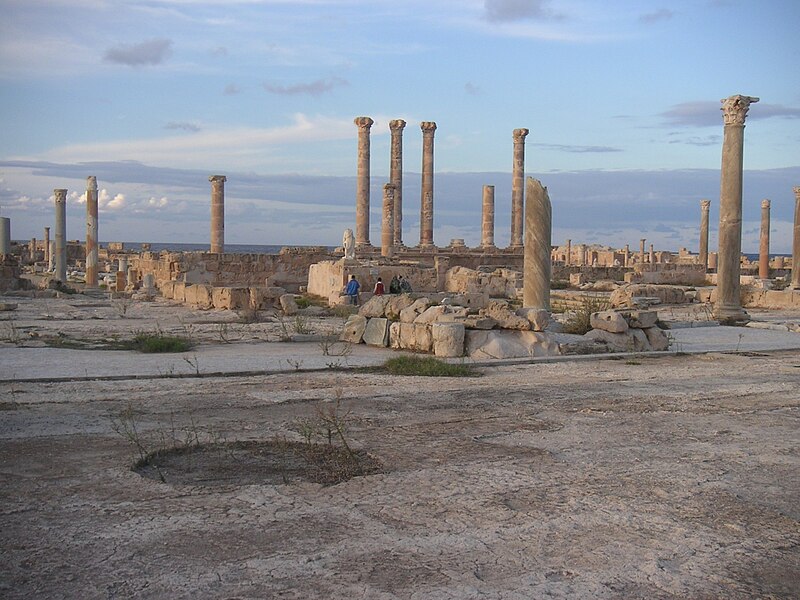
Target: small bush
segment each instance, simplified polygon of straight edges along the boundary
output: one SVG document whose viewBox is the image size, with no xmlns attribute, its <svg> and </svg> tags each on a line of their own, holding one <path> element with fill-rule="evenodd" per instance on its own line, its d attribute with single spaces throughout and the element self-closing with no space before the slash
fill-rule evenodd
<svg viewBox="0 0 800 600">
<path fill-rule="evenodd" d="M 577 309 L 573 310 L 571 316 L 564 322 L 564 332 L 572 334 L 583 335 L 592 329 L 590 322 L 590 317 L 592 313 L 602 311 L 608 309 L 610 305 L 609 301 L 606 297 L 591 296 L 585 295 L 581 297 L 581 304 Z"/>
<path fill-rule="evenodd" d="M 192 346 L 191 342 L 187 339 L 182 337 L 165 335 L 160 333 L 137 333 L 131 343 L 131 349 L 144 353 L 176 353 L 188 351 Z"/>
<path fill-rule="evenodd" d="M 387 360 L 382 367 L 390 374 L 395 375 L 422 376 L 443 377 L 468 377 L 479 376 L 479 373 L 469 366 L 465 364 L 453 364 L 447 363 L 432 357 L 402 356 Z"/>
</svg>

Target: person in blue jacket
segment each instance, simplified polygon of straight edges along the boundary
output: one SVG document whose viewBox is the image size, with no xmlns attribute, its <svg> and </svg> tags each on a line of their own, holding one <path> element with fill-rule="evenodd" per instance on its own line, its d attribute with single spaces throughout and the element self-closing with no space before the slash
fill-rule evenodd
<svg viewBox="0 0 800 600">
<path fill-rule="evenodd" d="M 351 304 L 358 305 L 360 285 L 357 280 L 355 275 L 351 275 L 351 278 L 348 282 L 345 290 L 345 294 L 349 297 Z"/>
</svg>

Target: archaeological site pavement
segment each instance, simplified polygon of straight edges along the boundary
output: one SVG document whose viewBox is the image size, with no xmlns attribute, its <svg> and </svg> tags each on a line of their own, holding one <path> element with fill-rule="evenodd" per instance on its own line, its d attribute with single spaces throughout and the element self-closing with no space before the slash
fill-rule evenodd
<svg viewBox="0 0 800 600">
<path fill-rule="evenodd" d="M 697 328 L 673 331 L 683 352 L 478 366 L 480 377 L 451 378 L 400 377 L 369 369 L 396 354 L 387 349 L 324 347 L 313 334 L 334 332 L 343 322 L 311 318 L 291 343 L 283 322 L 240 323 L 232 312 L 200 312 L 160 302 L 121 307 L 105 300 L 6 299 L 20 304 L 16 311 L 1 314 L 0 375 L 0 593 L 3 598 L 368 598 L 492 598 L 797 598 L 800 573 L 800 334 L 745 328 Z M 377 460 L 380 471 L 330 486 L 294 478 L 263 477 L 234 449 L 239 442 L 301 442 L 303 422 L 338 402 L 349 445 Z M 189 436 L 216 446 L 228 469 L 213 468 L 201 454 L 187 454 L 183 466 L 192 476 L 177 483 L 167 468 L 163 481 L 133 472 L 138 443 L 151 450 Z M 141 355 L 128 350 L 94 350 L 90 347 L 156 328 L 167 333 L 189 333 L 199 345 L 179 355 Z"/>
</svg>

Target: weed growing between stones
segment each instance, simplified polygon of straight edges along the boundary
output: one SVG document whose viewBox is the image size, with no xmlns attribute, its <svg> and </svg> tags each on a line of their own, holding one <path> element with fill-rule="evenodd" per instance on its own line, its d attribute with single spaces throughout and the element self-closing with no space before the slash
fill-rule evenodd
<svg viewBox="0 0 800 600">
<path fill-rule="evenodd" d="M 592 329 L 590 322 L 590 318 L 592 313 L 603 311 L 609 308 L 609 302 L 607 298 L 597 296 L 585 295 L 580 298 L 581 303 L 579 307 L 572 310 L 570 316 L 564 323 L 564 332 L 572 334 L 583 335 Z"/>
<path fill-rule="evenodd" d="M 185 352 L 191 349 L 193 345 L 189 339 L 181 336 L 176 336 L 166 335 L 159 331 L 149 333 L 145 332 L 139 332 L 135 334 L 133 339 L 130 343 L 130 349 L 145 353 L 176 353 Z"/>
<path fill-rule="evenodd" d="M 393 375 L 444 377 L 471 377 L 480 376 L 480 373 L 468 365 L 447 363 L 429 356 L 401 356 L 386 360 L 381 369 Z"/>
</svg>

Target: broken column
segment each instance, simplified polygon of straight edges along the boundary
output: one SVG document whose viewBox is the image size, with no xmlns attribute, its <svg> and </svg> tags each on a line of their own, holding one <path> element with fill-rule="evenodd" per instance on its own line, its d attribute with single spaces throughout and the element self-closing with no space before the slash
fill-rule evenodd
<svg viewBox="0 0 800 600">
<path fill-rule="evenodd" d="M 701 219 L 700 230 L 699 253 L 698 262 L 708 270 L 708 252 L 709 230 L 709 218 L 710 200 L 705 199 L 701 201 Z"/>
<path fill-rule="evenodd" d="M 115 287 L 116 291 L 120 292 L 125 291 L 127 283 L 128 260 L 128 256 L 118 256 L 118 267 L 116 275 L 116 282 Z"/>
<path fill-rule="evenodd" d="M 623 266 L 625 267 L 629 267 L 630 265 L 630 248 L 629 244 L 626 244 L 624 248 L 624 253 Z"/>
<path fill-rule="evenodd" d="M 50 248 L 50 227 L 44 227 L 44 261 L 48 266 L 48 270 L 50 270 L 51 257 Z"/>
<path fill-rule="evenodd" d="M 398 247 L 402 246 L 402 168 L 403 159 L 402 140 L 403 130 L 406 125 L 405 121 L 400 119 L 390 121 L 389 126 L 391 133 L 391 150 L 389 182 L 394 185 L 393 232 L 393 246 Z"/>
<path fill-rule="evenodd" d="M 29 249 L 28 247 L 31 263 L 36 263 L 36 254 L 37 242 L 36 238 L 31 238 L 29 245 Z"/>
<path fill-rule="evenodd" d="M 358 129 L 357 181 L 356 200 L 356 218 L 355 241 L 356 247 L 370 246 L 369 234 L 370 220 L 370 129 L 374 122 L 370 117 L 357 117 L 353 120 Z"/>
<path fill-rule="evenodd" d="M 98 282 L 98 189 L 95 175 L 87 177 L 86 198 L 86 234 L 85 257 L 86 263 L 85 284 L 87 288 L 98 288 Z"/>
<path fill-rule="evenodd" d="M 716 319 L 724 323 L 746 322 L 750 318 L 741 306 L 740 289 L 741 233 L 744 132 L 745 119 L 751 103 L 757 102 L 758 98 L 739 95 L 735 95 L 721 101 L 724 121 L 724 131 L 721 166 L 720 209 L 717 274 L 717 297 L 713 312 Z"/>
<path fill-rule="evenodd" d="M 795 196 L 795 207 L 794 218 L 793 239 L 792 268 L 792 282 L 791 287 L 794 289 L 800 289 L 800 187 L 794 187 L 793 189 Z"/>
<path fill-rule="evenodd" d="M 524 265 L 523 284 L 523 307 L 550 311 L 551 248 L 551 233 L 552 211 L 547 189 L 536 179 L 529 177 L 527 181 L 527 201 L 525 207 Z"/>
<path fill-rule="evenodd" d="M 484 185 L 482 197 L 482 227 L 481 248 L 495 248 L 494 237 L 495 213 L 495 186 L 491 185 Z"/>
<path fill-rule="evenodd" d="M 394 226 L 394 206 L 396 189 L 393 183 L 388 183 L 384 185 L 383 192 L 382 236 L 381 239 L 381 255 L 386 258 L 393 256 L 394 236 L 395 231 Z"/>
<path fill-rule="evenodd" d="M 640 241 L 639 261 L 640 265 L 645 263 L 645 248 L 646 238 L 641 238 Z"/>
<path fill-rule="evenodd" d="M 761 222 L 760 233 L 759 256 L 759 278 L 763 280 L 769 279 L 769 254 L 770 222 L 770 202 L 767 198 L 761 201 Z"/>
<path fill-rule="evenodd" d="M 565 264 L 567 267 L 571 266 L 571 239 L 567 239 L 566 242 Z"/>
<path fill-rule="evenodd" d="M 528 134 L 530 130 L 523 128 L 513 130 L 513 158 L 511 234 L 510 247 L 515 248 L 520 248 L 523 244 L 524 176 L 525 148 L 525 138 Z"/>
<path fill-rule="evenodd" d="M 653 244 L 650 244 L 649 249 L 649 255 L 648 259 L 650 264 L 654 265 L 656 261 L 655 253 Z"/>
<path fill-rule="evenodd" d="M 67 189 L 54 189 L 55 217 L 55 279 L 66 284 L 66 261 L 67 257 L 66 250 L 66 201 Z"/>
<path fill-rule="evenodd" d="M 10 254 L 11 241 L 10 218 L 6 217 L 0 217 L 0 254 Z"/>
<path fill-rule="evenodd" d="M 433 180 L 434 158 L 434 134 L 437 127 L 435 122 L 421 122 L 421 128 L 423 137 L 422 160 L 421 203 L 420 232 L 420 247 L 433 247 Z"/>
<path fill-rule="evenodd" d="M 208 178 L 211 183 L 211 234 L 210 253 L 224 253 L 224 185 L 226 181 L 226 176 L 222 175 L 213 175 Z"/>
</svg>

